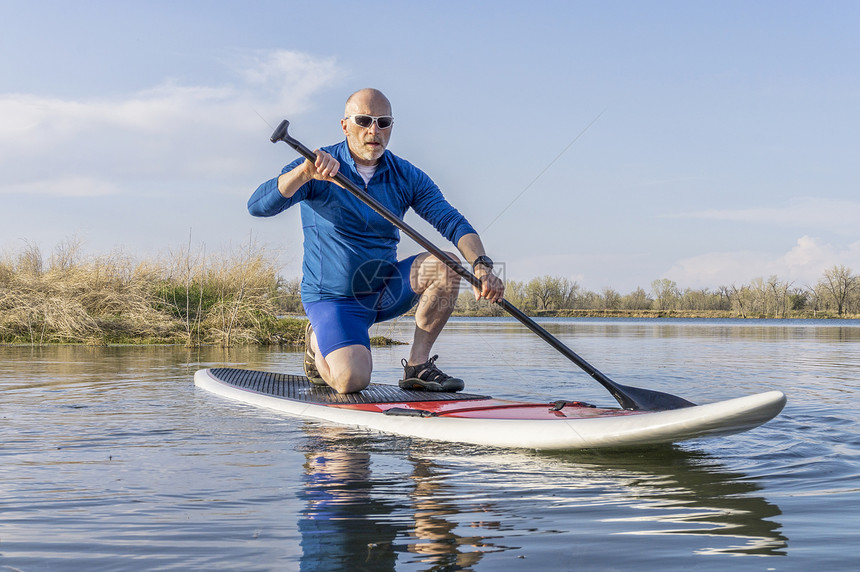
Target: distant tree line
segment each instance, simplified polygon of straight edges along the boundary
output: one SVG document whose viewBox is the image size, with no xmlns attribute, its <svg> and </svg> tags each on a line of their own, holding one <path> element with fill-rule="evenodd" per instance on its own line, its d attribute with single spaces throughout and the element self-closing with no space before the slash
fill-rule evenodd
<svg viewBox="0 0 860 572">
<path fill-rule="evenodd" d="M 816 285 L 804 286 L 772 276 L 766 279 L 758 278 L 748 284 L 696 289 L 688 288 L 680 289 L 675 281 L 667 279 L 654 280 L 647 291 L 640 287 L 627 294 L 622 294 L 610 287 L 597 292 L 585 289 L 575 281 L 566 278 L 546 275 L 526 282 L 510 281 L 506 283 L 506 299 L 522 310 L 532 315 L 603 315 L 680 316 L 712 316 L 752 318 L 851 317 L 860 316 L 860 277 L 844 266 L 835 266 L 825 271 Z M 498 306 L 475 301 L 470 288 L 459 295 L 455 312 L 467 315 L 500 315 L 504 312 Z"/>
<path fill-rule="evenodd" d="M 767 318 L 801 318 L 860 317 L 860 277 L 844 266 L 834 266 L 826 271 L 815 285 L 803 286 L 771 276 L 767 279 L 757 278 L 748 284 L 696 289 L 679 287 L 676 282 L 668 279 L 653 280 L 648 290 L 640 287 L 625 295 L 611 288 L 605 288 L 598 292 L 592 291 L 567 278 L 546 275 L 526 281 L 506 281 L 506 300 L 531 315 L 577 316 L 581 315 L 656 316 Z M 300 278 L 287 279 L 278 277 L 273 301 L 281 314 L 303 314 L 300 293 Z M 454 312 L 459 315 L 500 316 L 505 313 L 498 305 L 475 301 L 471 289 L 464 286 Z"/>
<path fill-rule="evenodd" d="M 284 317 L 303 315 L 299 278 L 285 279 L 279 274 L 275 254 L 253 243 L 221 253 L 206 253 L 205 248 L 194 250 L 189 236 L 189 244 L 152 260 L 141 261 L 119 252 L 98 256 L 85 256 L 76 240 L 60 243 L 48 257 L 36 246 L 28 244 L 18 252 L 0 253 L 0 343 L 77 343 L 100 344 L 125 343 L 182 343 L 186 346 L 293 343 L 302 341 L 304 321 Z M 532 316 L 652 316 L 771 318 L 860 317 L 860 278 L 843 265 L 827 269 L 815 285 L 801 286 L 773 276 L 746 284 L 683 290 L 671 279 L 653 280 L 648 291 L 640 287 L 624 295 L 609 287 L 595 293 L 566 278 L 544 276 L 525 282 L 507 281 L 506 299 Z M 454 311 L 460 315 L 495 316 L 504 314 L 499 305 L 475 301 L 471 289 L 464 287 Z"/>
</svg>

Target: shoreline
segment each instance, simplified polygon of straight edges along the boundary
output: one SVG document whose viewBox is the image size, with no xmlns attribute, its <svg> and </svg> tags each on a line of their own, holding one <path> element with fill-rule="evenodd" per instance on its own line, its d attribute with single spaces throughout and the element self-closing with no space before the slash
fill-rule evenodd
<svg viewBox="0 0 860 572">
<path fill-rule="evenodd" d="M 528 313 L 529 318 L 641 318 L 654 319 L 673 318 L 696 319 L 764 319 L 781 320 L 785 319 L 818 320 L 840 319 L 845 320 L 860 320 L 860 314 L 844 314 L 840 316 L 831 312 L 789 312 L 783 315 L 765 314 L 756 314 L 742 315 L 734 311 L 704 310 L 705 311 L 689 310 L 588 310 L 568 309 L 566 310 L 553 310 L 539 311 Z M 504 317 L 506 313 L 472 312 L 455 312 L 452 317 Z"/>
<path fill-rule="evenodd" d="M 218 346 L 283 345 L 302 343 L 305 319 L 300 297 L 300 280 L 282 278 L 273 252 L 253 244 L 215 255 L 193 250 L 191 244 L 157 259 L 140 261 L 120 252 L 99 256 L 85 256 L 76 240 L 59 244 L 50 256 L 44 256 L 37 246 L 30 245 L 18 253 L 0 256 L 0 344 L 164 345 L 183 344 L 188 347 Z M 860 278 L 843 267 L 833 267 L 814 288 L 793 288 L 773 277 L 766 282 L 760 279 L 741 287 L 681 291 L 674 282 L 663 280 L 653 282 L 650 294 L 641 288 L 625 296 L 608 288 L 598 294 L 584 289 L 569 280 L 547 276 L 526 282 L 508 281 L 504 298 L 531 318 L 764 319 L 860 319 Z M 501 306 L 477 300 L 468 288 L 459 294 L 452 309 L 455 317 L 491 318 L 506 315 Z"/>
<path fill-rule="evenodd" d="M 615 310 L 557 310 L 530 313 L 530 318 L 593 318 L 646 319 L 658 321 L 662 319 L 683 319 L 698 320 L 721 319 L 752 320 L 815 320 L 819 321 L 838 320 L 860 320 L 860 315 L 848 315 L 838 316 L 826 313 L 819 313 L 815 316 L 800 313 L 783 316 L 762 315 L 748 316 L 741 316 L 729 311 L 705 311 L 655 310 L 637 311 Z M 0 346 L 15 347 L 59 346 L 63 345 L 100 347 L 143 346 L 156 346 L 160 347 L 181 346 L 189 349 L 205 347 L 224 347 L 217 343 L 201 343 L 189 345 L 186 340 L 179 339 L 165 340 L 155 340 L 151 338 L 131 339 L 127 337 L 120 341 L 101 340 L 97 342 L 90 340 L 45 341 L 41 342 L 12 341 L 0 342 Z M 304 342 L 304 324 L 308 318 L 303 314 L 289 314 L 280 316 L 274 320 L 282 323 L 281 334 L 263 341 L 238 343 L 233 347 L 268 346 L 290 346 L 301 347 Z M 472 319 L 513 318 L 504 313 L 455 312 L 451 317 Z M 406 345 L 409 343 L 383 336 L 373 336 L 371 340 L 371 346 Z M 401 316 L 409 318 L 414 317 L 414 311 Z"/>
</svg>

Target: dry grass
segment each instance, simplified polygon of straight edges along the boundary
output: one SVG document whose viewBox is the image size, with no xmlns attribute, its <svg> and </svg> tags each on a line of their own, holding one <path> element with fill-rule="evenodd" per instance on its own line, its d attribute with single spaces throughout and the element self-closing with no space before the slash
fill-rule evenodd
<svg viewBox="0 0 860 572">
<path fill-rule="evenodd" d="M 275 314 L 274 300 L 277 287 L 277 270 L 273 260 L 252 245 L 226 257 L 220 257 L 206 270 L 206 285 L 215 295 L 215 301 L 202 324 L 209 333 L 210 341 L 222 345 L 229 346 L 235 343 L 256 343 L 268 341 L 259 338 L 261 333 L 267 331 L 266 325 Z"/>
<path fill-rule="evenodd" d="M 60 244 L 46 261 L 38 247 L 29 244 L 20 252 L 0 258 L 0 341 L 7 343 L 79 343 L 96 344 L 119 343 L 170 343 L 231 345 L 245 343 L 285 343 L 300 338 L 301 324 L 277 319 L 272 301 L 277 295 L 277 271 L 271 255 L 251 244 L 241 250 L 213 257 L 214 263 L 207 265 L 205 253 L 192 253 L 191 248 L 171 253 L 158 262 L 140 262 L 122 253 L 91 257 L 84 256 L 76 242 Z"/>
</svg>

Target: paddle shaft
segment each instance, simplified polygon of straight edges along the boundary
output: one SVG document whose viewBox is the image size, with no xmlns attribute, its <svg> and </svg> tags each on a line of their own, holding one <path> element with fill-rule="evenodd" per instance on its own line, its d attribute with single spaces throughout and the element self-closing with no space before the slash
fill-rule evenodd
<svg viewBox="0 0 860 572">
<path fill-rule="evenodd" d="M 663 407 L 667 406 L 662 397 L 673 398 L 678 401 L 673 408 L 684 407 L 692 404 L 680 398 L 667 394 L 623 386 L 613 381 L 586 361 L 507 300 L 503 299 L 497 303 L 507 312 L 587 373 L 609 391 L 623 408 L 636 410 L 643 409 L 647 410 L 656 408 L 639 402 L 629 393 L 634 392 L 639 394 L 641 400 L 643 395 L 649 399 L 653 393 Z M 348 178 L 339 172 L 333 179 L 354 196 L 367 205 L 466 280 L 472 285 L 480 289 L 482 284 L 480 279 L 458 262 L 427 239 Z M 289 121 L 283 119 L 270 138 L 272 142 L 284 141 L 309 161 L 315 162 L 317 154 L 288 134 Z"/>
</svg>

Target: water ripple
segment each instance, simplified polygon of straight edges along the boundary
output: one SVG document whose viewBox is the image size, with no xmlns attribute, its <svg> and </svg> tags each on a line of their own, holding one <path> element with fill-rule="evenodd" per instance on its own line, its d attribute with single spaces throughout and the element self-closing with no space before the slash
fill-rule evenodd
<svg viewBox="0 0 860 572">
<path fill-rule="evenodd" d="M 843 326 L 644 323 L 553 321 L 551 330 L 579 353 L 619 382 L 662 390 L 705 402 L 776 388 L 786 391 L 790 400 L 782 415 L 759 429 L 736 436 L 647 449 L 541 453 L 428 442 L 298 420 L 217 398 L 193 388 L 191 377 L 198 367 L 223 364 L 297 373 L 302 353 L 258 348 L 189 351 L 182 348 L 0 348 L 0 395 L 3 405 L 0 432 L 0 545 L 3 566 L 25 570 L 225 569 L 500 570 L 583 568 L 708 569 L 726 566 L 754 569 L 850 569 L 854 562 L 853 545 L 860 502 L 860 436 L 855 432 L 860 415 L 852 404 L 860 382 L 860 329 Z M 451 370 L 466 377 L 469 390 L 516 398 L 566 398 L 613 404 L 604 390 L 517 324 L 459 321 L 444 333 L 436 347 Z M 373 354 L 380 382 L 397 379 L 404 348 L 378 348 Z M 408 340 L 412 326 L 405 322 L 392 336 Z"/>
</svg>

